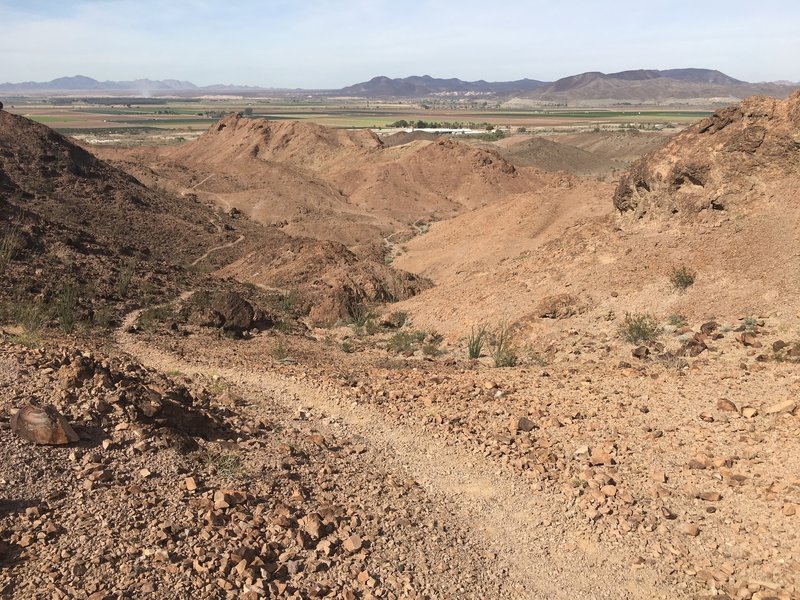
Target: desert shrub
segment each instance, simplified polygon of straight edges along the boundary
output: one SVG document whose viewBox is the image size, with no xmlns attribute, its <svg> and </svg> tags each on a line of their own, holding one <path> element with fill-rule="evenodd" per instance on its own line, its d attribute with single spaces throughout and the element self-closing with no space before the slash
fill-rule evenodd
<svg viewBox="0 0 800 600">
<path fill-rule="evenodd" d="M 102 307 L 95 312 L 93 319 L 94 325 L 102 329 L 109 329 L 113 325 L 114 319 L 114 315 L 113 310 L 109 307 Z"/>
<path fill-rule="evenodd" d="M 393 335 L 387 342 L 387 349 L 396 353 L 403 353 L 415 351 L 418 345 L 424 341 L 426 336 L 425 332 L 421 331 L 400 331 Z"/>
<path fill-rule="evenodd" d="M 471 333 L 468 339 L 468 355 L 469 359 L 478 359 L 481 355 L 487 334 L 487 330 L 486 326 L 482 325 L 476 329 L 473 325 Z"/>
<path fill-rule="evenodd" d="M 673 269 L 670 275 L 670 282 L 675 289 L 682 291 L 694 284 L 696 276 L 696 273 L 684 266 Z"/>
<path fill-rule="evenodd" d="M 18 226 L 15 224 L 8 228 L 0 240 L 0 274 L 3 274 L 13 258 L 16 251 L 18 230 Z"/>
<path fill-rule="evenodd" d="M 373 335 L 378 332 L 379 327 L 377 322 L 373 319 L 369 319 L 365 324 L 364 329 L 367 335 Z"/>
<path fill-rule="evenodd" d="M 204 463 L 216 473 L 220 475 L 236 478 L 241 477 L 244 473 L 244 468 L 240 456 L 234 452 L 215 451 L 207 450 L 204 459 Z"/>
<path fill-rule="evenodd" d="M 341 343 L 341 348 L 343 352 L 348 353 L 352 353 L 356 350 L 355 349 L 353 345 L 350 341 L 346 340 Z"/>
<path fill-rule="evenodd" d="M 633 314 L 627 313 L 620 329 L 620 336 L 626 341 L 638 344 L 655 341 L 662 333 L 662 328 L 657 319 L 652 314 Z"/>
<path fill-rule="evenodd" d="M 121 298 L 127 297 L 128 292 L 131 280 L 135 271 L 138 262 L 136 258 L 130 257 L 120 270 L 116 284 L 116 289 L 117 295 Z"/>
<path fill-rule="evenodd" d="M 210 308 L 212 304 L 213 299 L 212 294 L 205 290 L 199 290 L 192 294 L 190 298 L 190 302 L 191 306 L 197 309 L 201 310 Z"/>
<path fill-rule="evenodd" d="M 444 339 L 444 336 L 435 330 L 429 330 L 426 335 L 426 342 L 422 347 L 423 354 L 427 356 L 437 356 L 442 353 L 440 346 Z"/>
<path fill-rule="evenodd" d="M 494 350 L 493 354 L 494 362 L 496 367 L 511 367 L 516 366 L 518 359 L 517 351 L 513 341 L 513 335 L 507 322 L 504 321 L 499 325 L 494 338 Z"/>
<path fill-rule="evenodd" d="M 675 327 L 684 327 L 688 325 L 688 320 L 686 316 L 679 314 L 671 314 L 668 318 L 668 323 Z"/>
<path fill-rule="evenodd" d="M 408 319 L 408 314 L 404 311 L 395 311 L 390 314 L 387 320 L 391 327 L 398 328 L 398 329 L 402 327 L 407 323 Z"/>
<path fill-rule="evenodd" d="M 15 319 L 20 326 L 28 333 L 39 333 L 49 318 L 50 310 L 46 304 L 40 301 L 33 302 L 23 302 L 19 304 L 15 312 Z"/>
<path fill-rule="evenodd" d="M 72 284 L 67 284 L 60 292 L 54 304 L 55 315 L 63 332 L 69 334 L 73 332 L 77 319 L 77 314 L 79 291 L 77 286 Z"/>
<path fill-rule="evenodd" d="M 751 330 L 755 329 L 758 324 L 758 320 L 753 316 L 749 316 L 743 319 L 743 325 L 747 330 Z"/>
<path fill-rule="evenodd" d="M 139 327 L 144 331 L 148 333 L 154 333 L 160 324 L 174 317 L 174 312 L 172 306 L 161 306 L 144 310 L 140 315 L 137 322 Z"/>
<path fill-rule="evenodd" d="M 302 300 L 301 294 L 297 288 L 293 288 L 280 295 L 278 304 L 281 310 L 285 313 L 291 313 L 296 311 Z"/>
<path fill-rule="evenodd" d="M 369 307 L 360 303 L 355 303 L 350 306 L 348 310 L 352 324 L 358 327 L 364 327 L 370 320 L 374 319 L 374 315 Z"/>
<path fill-rule="evenodd" d="M 289 352 L 283 340 L 281 338 L 277 343 L 273 349 L 273 355 L 277 360 L 282 361 L 287 359 L 289 355 Z"/>
</svg>

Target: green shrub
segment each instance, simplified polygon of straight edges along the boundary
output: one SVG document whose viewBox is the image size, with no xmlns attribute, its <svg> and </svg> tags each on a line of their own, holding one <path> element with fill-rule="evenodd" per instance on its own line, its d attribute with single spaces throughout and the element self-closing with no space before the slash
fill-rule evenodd
<svg viewBox="0 0 800 600">
<path fill-rule="evenodd" d="M 0 275 L 4 273 L 8 265 L 14 257 L 17 247 L 18 226 L 16 224 L 7 229 L 0 241 Z"/>
<path fill-rule="evenodd" d="M 38 334 L 50 316 L 50 309 L 46 304 L 40 301 L 34 302 L 22 302 L 17 308 L 15 312 L 15 319 L 23 328 L 28 334 Z"/>
<path fill-rule="evenodd" d="M 103 329 L 109 329 L 113 325 L 114 319 L 114 315 L 113 310 L 109 307 L 102 307 L 95 312 L 93 319 L 94 325 Z"/>
<path fill-rule="evenodd" d="M 469 359 L 478 359 L 481 355 L 487 333 L 487 329 L 485 325 L 481 325 L 477 330 L 473 325 L 471 333 L 468 339 L 468 355 Z"/>
<path fill-rule="evenodd" d="M 399 354 L 402 353 L 412 352 L 416 350 L 418 345 L 424 341 L 426 336 L 425 332 L 419 331 L 400 331 L 392 336 L 387 343 L 387 349 Z"/>
<path fill-rule="evenodd" d="M 57 298 L 54 306 L 57 319 L 63 332 L 69 334 L 73 332 L 77 319 L 77 312 L 79 292 L 78 287 L 72 284 L 67 284 L 61 291 Z"/>
<path fill-rule="evenodd" d="M 673 269 L 670 275 L 670 281 L 674 288 L 678 290 L 683 291 L 695 283 L 696 273 L 684 266 L 681 267 Z"/>
<path fill-rule="evenodd" d="M 236 478 L 241 477 L 244 473 L 244 469 L 239 455 L 233 452 L 215 451 L 207 450 L 204 459 L 205 464 L 212 469 L 215 473 L 226 476 Z"/>
<path fill-rule="evenodd" d="M 295 311 L 301 303 L 302 299 L 299 289 L 293 288 L 280 295 L 279 302 L 279 308 L 285 313 L 291 313 Z"/>
<path fill-rule="evenodd" d="M 404 311 L 395 311 L 390 314 L 388 318 L 388 322 L 392 327 L 399 328 L 403 327 L 407 322 L 408 318 L 408 314 Z"/>
<path fill-rule="evenodd" d="M 175 317 L 172 306 L 161 306 L 144 310 L 140 315 L 137 322 L 139 327 L 144 331 L 148 333 L 154 333 L 160 324 Z"/>
<path fill-rule="evenodd" d="M 517 351 L 513 341 L 513 335 L 507 322 L 502 322 L 499 326 L 494 339 L 494 351 L 493 355 L 495 366 L 499 368 L 516 366 L 518 359 Z"/>
<path fill-rule="evenodd" d="M 426 342 L 422 347 L 423 354 L 431 357 L 440 355 L 442 352 L 440 346 L 444 339 L 444 336 L 435 330 L 429 330 L 426 335 Z"/>
<path fill-rule="evenodd" d="M 369 307 L 361 303 L 357 303 L 350 306 L 348 311 L 352 324 L 358 327 L 364 327 L 370 320 L 374 319 L 374 315 Z"/>
<path fill-rule="evenodd" d="M 273 350 L 273 355 L 277 360 L 282 361 L 287 359 L 289 355 L 289 352 L 282 339 L 281 338 L 275 346 Z"/>
<path fill-rule="evenodd" d="M 673 326 L 678 328 L 688 326 L 688 320 L 686 316 L 679 314 L 671 314 L 668 318 L 668 323 Z"/>
<path fill-rule="evenodd" d="M 653 341 L 659 337 L 662 332 L 662 328 L 657 319 L 652 314 L 633 314 L 627 313 L 623 323 L 620 327 L 620 336 L 625 340 L 631 343 L 639 344 Z"/>
<path fill-rule="evenodd" d="M 135 257 L 131 257 L 126 262 L 121 269 L 116 284 L 116 291 L 119 297 L 123 298 L 127 297 L 128 292 L 131 280 L 135 271 L 138 262 Z"/>
</svg>

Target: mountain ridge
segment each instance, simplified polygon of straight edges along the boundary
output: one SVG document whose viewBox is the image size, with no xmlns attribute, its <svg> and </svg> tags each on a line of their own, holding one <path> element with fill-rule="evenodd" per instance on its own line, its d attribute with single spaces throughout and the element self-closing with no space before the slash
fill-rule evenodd
<svg viewBox="0 0 800 600">
<path fill-rule="evenodd" d="M 488 96 L 548 103 L 567 104 L 594 99 L 607 99 L 623 101 L 646 101 L 670 98 L 741 98 L 756 94 L 784 96 L 800 84 L 787 81 L 751 83 L 730 76 L 718 70 L 699 68 L 677 68 L 665 70 L 637 69 L 608 73 L 589 71 L 564 77 L 552 82 L 527 78 L 511 81 L 467 81 L 457 78 L 438 78 L 427 75 L 393 78 L 383 75 L 341 88 L 324 90 L 279 89 L 284 92 L 312 93 L 319 95 L 371 98 L 423 98 L 435 96 Z M 253 93 L 280 90 L 276 88 L 230 84 L 197 85 L 189 81 L 176 79 L 153 80 L 145 78 L 127 81 L 102 81 L 82 75 L 57 78 L 47 82 L 1 83 L 0 93 L 64 94 L 87 92 L 116 94 L 125 93 L 164 95 L 175 93 Z"/>
</svg>

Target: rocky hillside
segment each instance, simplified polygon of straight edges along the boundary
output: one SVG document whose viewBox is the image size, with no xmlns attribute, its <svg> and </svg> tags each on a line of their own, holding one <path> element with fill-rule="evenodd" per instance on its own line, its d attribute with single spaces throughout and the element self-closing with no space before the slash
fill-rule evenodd
<svg viewBox="0 0 800 600">
<path fill-rule="evenodd" d="M 275 228 L 266 228 L 233 212 L 225 214 L 201 202 L 195 194 L 176 195 L 147 187 L 127 173 L 100 159 L 44 126 L 0 110 L 0 194 L 2 279 L 0 320 L 14 320 L 15 305 L 34 300 L 49 304 L 67 288 L 80 296 L 69 301 L 77 305 L 80 320 L 92 320 L 102 308 L 127 302 L 157 303 L 202 280 L 205 273 L 249 256 L 252 273 L 236 269 L 235 276 L 241 281 L 250 281 L 256 272 L 265 287 L 290 287 L 302 292 L 308 307 L 322 321 L 346 317 L 351 306 L 359 302 L 406 298 L 426 285 L 421 279 L 400 273 L 370 255 L 359 259 L 340 243 L 298 240 Z M 339 302 L 331 302 L 329 291 Z M 288 275 L 286 262 L 292 265 Z"/>
<path fill-rule="evenodd" d="M 236 208 L 255 221 L 278 227 L 290 234 L 343 243 L 351 247 L 374 244 L 399 231 L 410 231 L 414 222 L 443 219 L 531 187 L 528 177 L 492 150 L 482 149 L 450 139 L 432 141 L 422 140 L 400 145 L 385 145 L 371 132 L 333 129 L 304 121 L 272 121 L 248 119 L 234 113 L 220 121 L 196 141 L 170 149 L 102 150 L 104 156 L 122 160 L 119 165 L 144 180 L 178 192 L 189 192 L 225 210 Z"/>
<path fill-rule="evenodd" d="M 663 147 L 641 158 L 621 180 L 614 195 L 614 206 L 618 211 L 642 216 L 649 213 L 668 216 L 674 219 L 687 218 L 692 219 L 718 211 L 743 211 L 759 200 L 771 200 L 775 195 L 798 186 L 800 171 L 800 91 L 783 100 L 755 96 L 738 105 L 723 109 L 676 136 Z"/>
</svg>

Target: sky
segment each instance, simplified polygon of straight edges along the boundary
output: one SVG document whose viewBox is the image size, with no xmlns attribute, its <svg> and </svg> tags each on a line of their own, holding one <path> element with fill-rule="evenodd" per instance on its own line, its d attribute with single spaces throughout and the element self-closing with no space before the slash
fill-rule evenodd
<svg viewBox="0 0 800 600">
<path fill-rule="evenodd" d="M 501 81 L 529 78 L 549 81 L 587 71 L 613 72 L 626 69 L 699 67 L 716 69 L 746 81 L 800 80 L 800 3 L 796 0 L 712 0 L 676 1 L 646 0 L 547 0 L 228 0 L 0 0 L 0 82 L 40 81 L 80 74 L 101 80 L 180 79 L 203 85 L 222 83 L 291 88 L 338 88 L 380 75 L 395 77 L 422 75 Z"/>
</svg>

